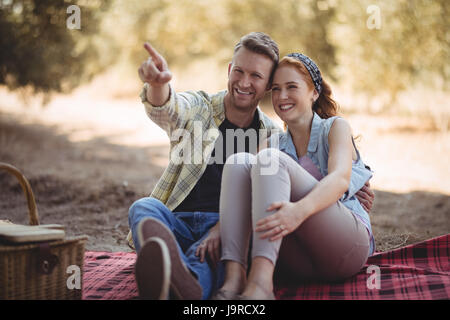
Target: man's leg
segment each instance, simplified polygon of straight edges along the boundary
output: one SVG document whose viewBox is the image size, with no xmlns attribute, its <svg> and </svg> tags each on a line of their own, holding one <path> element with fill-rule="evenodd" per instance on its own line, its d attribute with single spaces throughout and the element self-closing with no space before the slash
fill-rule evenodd
<svg viewBox="0 0 450 320">
<path fill-rule="evenodd" d="M 145 218 L 154 218 L 159 220 L 173 232 L 177 228 L 177 233 L 181 233 L 190 239 L 190 231 L 182 222 L 177 220 L 173 213 L 160 201 L 154 198 L 146 197 L 138 200 L 133 203 L 129 210 L 129 214 L 128 218 L 133 240 L 137 253 L 139 253 L 142 243 L 139 242 L 138 235 L 138 226 L 140 221 Z"/>
<path fill-rule="evenodd" d="M 158 219 L 166 228 L 150 223 L 147 224 L 154 226 L 147 227 L 147 236 L 159 236 L 164 238 L 171 250 L 171 257 L 177 252 L 183 263 L 196 278 L 203 290 L 202 298 L 207 299 L 211 293 L 212 280 L 214 277 L 213 272 L 207 262 L 200 263 L 199 259 L 195 254 L 195 250 L 200 242 L 197 234 L 193 233 L 194 227 L 189 224 L 194 223 L 194 219 L 189 218 L 194 216 L 194 212 L 180 213 L 172 213 L 163 203 L 156 199 L 152 198 L 144 198 L 137 201 L 130 207 L 129 216 L 129 224 L 132 231 L 133 240 L 138 253 L 142 245 L 138 238 L 138 227 L 140 222 L 147 218 Z M 173 263 L 172 274 L 172 280 L 175 280 L 175 286 L 179 292 L 181 286 L 180 281 L 188 282 L 187 275 L 182 272 L 183 268 L 177 263 Z M 207 231 L 217 222 L 211 222 L 210 225 L 206 224 L 205 229 L 202 234 L 207 235 Z M 186 283 L 187 287 L 192 289 L 192 284 Z M 176 246 L 178 250 L 173 249 Z M 154 230 L 157 229 L 156 235 Z M 216 219 L 218 220 L 218 213 Z"/>
<path fill-rule="evenodd" d="M 184 212 L 174 212 L 175 216 L 179 219 L 185 221 L 191 228 L 192 234 L 195 241 L 183 250 L 187 260 L 187 263 L 191 269 L 196 275 L 203 289 L 203 295 L 202 299 L 208 299 L 213 291 L 223 280 L 223 267 L 220 263 L 214 267 L 209 259 L 208 253 L 205 257 L 205 261 L 201 262 L 196 253 L 198 247 L 209 234 L 211 228 L 215 226 L 219 221 L 219 214 L 216 212 L 193 212 L 188 213 Z"/>
<path fill-rule="evenodd" d="M 137 260 L 135 264 L 135 276 L 138 288 L 139 295 L 142 299 L 157 300 L 166 300 L 169 296 L 169 291 L 171 280 L 171 263 L 169 250 L 165 242 L 161 239 L 157 237 L 149 237 L 143 244 Z"/>
</svg>

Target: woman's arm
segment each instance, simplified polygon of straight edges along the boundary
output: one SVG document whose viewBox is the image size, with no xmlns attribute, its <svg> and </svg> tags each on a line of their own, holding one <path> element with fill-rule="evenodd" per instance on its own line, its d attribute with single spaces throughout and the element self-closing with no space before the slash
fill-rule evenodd
<svg viewBox="0 0 450 320">
<path fill-rule="evenodd" d="M 272 241 L 278 240 L 297 229 L 304 221 L 312 215 L 328 207 L 340 199 L 349 187 L 352 167 L 352 160 L 353 146 L 351 138 L 351 128 L 345 120 L 341 119 L 336 119 L 331 127 L 328 138 L 329 144 L 328 174 L 316 184 L 312 190 L 302 199 L 296 202 L 277 202 L 268 207 L 266 211 L 272 211 L 277 210 L 277 212 L 267 217 L 260 220 L 256 223 L 256 232 L 264 232 L 260 237 L 263 239 L 268 237 Z"/>
<path fill-rule="evenodd" d="M 303 198 L 295 203 L 295 208 L 303 215 L 302 219 L 306 219 L 313 214 L 326 208 L 339 200 L 349 187 L 352 167 L 352 160 L 353 146 L 351 140 L 351 129 L 349 124 L 343 118 L 339 118 L 334 121 L 329 133 L 328 139 L 329 143 L 328 174 Z"/>
</svg>

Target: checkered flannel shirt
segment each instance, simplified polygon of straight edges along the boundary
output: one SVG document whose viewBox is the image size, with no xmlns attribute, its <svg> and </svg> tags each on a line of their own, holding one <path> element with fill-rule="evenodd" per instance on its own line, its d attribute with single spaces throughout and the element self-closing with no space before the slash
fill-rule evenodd
<svg viewBox="0 0 450 320">
<path fill-rule="evenodd" d="M 167 167 L 151 193 L 150 197 L 156 198 L 165 204 L 170 210 L 174 210 L 187 196 L 199 180 L 205 170 L 215 145 L 215 141 L 219 135 L 219 127 L 225 118 L 224 98 L 227 92 L 226 90 L 210 95 L 202 91 L 191 91 L 176 93 L 170 86 L 170 98 L 163 106 L 153 106 L 147 101 L 146 92 L 149 84 L 145 83 L 140 96 L 148 116 L 153 121 L 165 131 L 171 139 L 170 144 L 170 152 L 181 145 L 183 139 L 172 139 L 172 133 L 177 129 L 183 129 L 190 133 L 191 140 L 195 137 L 194 124 L 201 124 L 202 143 L 193 143 L 194 148 L 202 148 L 202 150 L 193 150 L 192 154 L 200 154 L 204 156 L 202 163 L 193 161 L 189 164 L 184 163 L 178 164 L 170 159 Z M 281 129 L 258 108 L 260 123 L 260 129 L 266 129 L 269 137 L 272 131 Z M 130 232 L 127 238 L 129 245 L 134 248 Z"/>
</svg>

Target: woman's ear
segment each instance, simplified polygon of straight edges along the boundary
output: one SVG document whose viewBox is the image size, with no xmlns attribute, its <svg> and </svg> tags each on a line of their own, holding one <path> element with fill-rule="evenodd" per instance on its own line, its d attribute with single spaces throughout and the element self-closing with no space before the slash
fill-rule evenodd
<svg viewBox="0 0 450 320">
<path fill-rule="evenodd" d="M 314 89 L 313 97 L 314 99 L 314 101 L 315 103 L 318 98 L 319 100 L 319 94 L 316 89 Z"/>
<path fill-rule="evenodd" d="M 316 89 L 314 89 L 313 96 L 313 104 L 316 102 L 319 97 L 319 95 Z"/>
</svg>

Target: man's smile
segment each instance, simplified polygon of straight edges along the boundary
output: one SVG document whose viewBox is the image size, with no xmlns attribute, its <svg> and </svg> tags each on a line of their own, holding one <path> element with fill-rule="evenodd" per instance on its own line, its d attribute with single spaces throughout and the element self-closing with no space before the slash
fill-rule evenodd
<svg viewBox="0 0 450 320">
<path fill-rule="evenodd" d="M 249 96 L 253 94 L 252 92 L 248 91 L 244 91 L 237 88 L 236 87 L 235 92 L 240 96 Z"/>
</svg>

